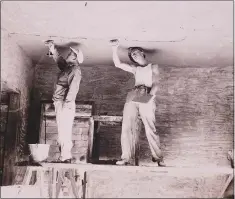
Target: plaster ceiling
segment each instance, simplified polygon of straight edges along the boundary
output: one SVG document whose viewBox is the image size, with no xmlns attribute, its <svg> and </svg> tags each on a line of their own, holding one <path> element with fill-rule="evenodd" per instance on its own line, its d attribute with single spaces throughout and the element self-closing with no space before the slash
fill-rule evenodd
<svg viewBox="0 0 235 199">
<path fill-rule="evenodd" d="M 80 47 L 84 52 L 85 58 L 84 65 L 112 64 L 111 54 L 111 50 L 108 44 L 108 39 L 119 38 L 123 47 L 136 46 L 140 46 L 151 50 L 147 56 L 149 61 L 163 65 L 180 66 L 198 66 L 202 67 L 221 66 L 233 65 L 233 1 L 227 1 L 129 1 L 114 1 L 110 2 L 106 1 L 67 1 L 3 1 L 1 7 L 1 28 L 6 30 L 17 43 L 21 46 L 28 56 L 30 56 L 35 63 L 42 63 L 52 61 L 46 56 L 47 50 L 42 41 L 50 38 L 55 40 L 59 44 L 64 44 L 67 42 L 76 42 L 80 43 Z M 126 51 L 121 50 L 120 55 L 123 60 L 127 61 Z"/>
</svg>

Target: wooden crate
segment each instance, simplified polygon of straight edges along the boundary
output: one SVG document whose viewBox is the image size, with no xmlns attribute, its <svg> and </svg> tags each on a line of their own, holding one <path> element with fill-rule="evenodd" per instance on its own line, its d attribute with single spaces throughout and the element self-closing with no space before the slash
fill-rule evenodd
<svg viewBox="0 0 235 199">
<path fill-rule="evenodd" d="M 92 114 L 93 108 L 92 104 L 80 104 L 76 103 L 76 109 L 74 122 L 73 126 L 72 141 L 73 142 L 72 155 L 77 161 L 82 160 L 88 163 L 91 156 L 92 147 L 93 143 L 93 121 Z M 59 146 L 57 142 L 58 134 L 55 111 L 54 107 L 52 103 L 42 103 L 41 108 L 41 121 L 39 137 L 39 143 L 46 143 L 51 145 L 50 147 L 48 161 L 54 161 L 58 159 L 60 155 Z"/>
</svg>

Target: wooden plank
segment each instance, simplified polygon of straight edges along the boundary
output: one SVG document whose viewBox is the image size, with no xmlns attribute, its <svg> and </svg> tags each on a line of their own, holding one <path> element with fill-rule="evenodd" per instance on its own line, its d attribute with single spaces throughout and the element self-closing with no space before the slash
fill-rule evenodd
<svg viewBox="0 0 235 199">
<path fill-rule="evenodd" d="M 23 183 L 24 177 L 26 173 L 27 167 L 28 166 L 15 166 L 16 172 L 15 178 L 14 181 L 13 185 L 14 183 L 15 185 L 18 184 L 18 185 Z"/>
<path fill-rule="evenodd" d="M 201 167 L 196 168 L 184 167 L 161 167 L 151 166 L 147 167 L 141 166 L 130 166 L 122 167 L 114 165 L 98 165 L 87 163 L 89 164 L 71 164 L 55 163 L 57 164 L 51 163 L 42 163 L 42 166 L 46 168 L 71 168 L 78 169 L 86 171 L 92 171 L 96 170 L 114 172 L 127 171 L 136 173 L 137 171 L 139 172 L 143 172 L 150 171 L 155 172 L 161 174 L 173 176 L 201 176 L 199 175 L 206 176 L 213 176 L 216 174 L 227 174 L 225 175 L 233 174 L 233 170 L 232 168 L 224 167 Z"/>
<path fill-rule="evenodd" d="M 223 198 L 224 196 L 224 194 L 226 190 L 230 184 L 233 179 L 234 179 L 234 175 L 232 174 L 230 174 L 227 179 L 218 197 L 216 198 Z"/>
<path fill-rule="evenodd" d="M 100 150 L 100 136 L 99 132 L 100 126 L 100 122 L 96 121 L 94 121 L 94 140 L 92 153 L 92 157 L 91 161 L 97 161 L 99 160 Z"/>
<path fill-rule="evenodd" d="M 82 108 L 81 109 L 83 108 L 84 109 L 92 109 L 92 105 L 90 104 L 77 104 L 76 102 L 76 109 Z M 41 103 L 45 105 L 46 108 L 47 106 L 47 110 L 52 109 L 54 109 L 54 107 L 53 103 L 43 103 L 43 102 Z"/>
<path fill-rule="evenodd" d="M 94 135 L 94 121 L 93 116 L 91 119 L 90 117 L 89 123 L 90 123 L 89 127 L 89 131 L 88 136 L 89 137 L 88 144 L 88 156 L 87 158 L 88 162 L 91 162 L 93 149 Z"/>
<path fill-rule="evenodd" d="M 92 115 L 92 105 L 82 104 L 76 104 L 76 108 L 75 117 L 88 117 Z M 55 112 L 54 105 L 50 103 L 45 103 L 43 104 L 46 108 L 45 109 L 44 115 L 47 116 L 55 116 Z"/>
<path fill-rule="evenodd" d="M 122 122 L 122 116 L 108 116 L 104 115 L 106 116 L 99 115 L 95 115 L 94 117 L 93 115 L 94 121 L 105 122 Z"/>
<path fill-rule="evenodd" d="M 118 126 L 122 125 L 122 122 L 118 121 L 119 122 L 115 121 L 110 121 L 112 122 L 108 121 L 102 121 L 104 122 L 99 122 L 99 125 L 102 126 L 108 126 L 109 127 L 114 126 Z"/>
<path fill-rule="evenodd" d="M 88 127 L 89 125 L 89 118 L 75 118 L 74 121 L 74 126 L 79 127 Z M 42 121 L 46 122 L 46 126 L 57 126 L 56 119 L 55 117 L 45 117 L 47 118 Z"/>
<path fill-rule="evenodd" d="M 84 172 L 83 185 L 83 194 L 82 198 L 85 199 L 88 194 L 87 183 L 87 172 Z"/>
<path fill-rule="evenodd" d="M 76 110 L 75 117 L 79 117 L 80 118 L 81 117 L 88 118 L 92 115 L 91 112 L 83 112 L 79 110 Z M 46 112 L 44 115 L 46 116 L 55 117 L 55 112 L 53 111 L 49 112 Z"/>
<path fill-rule="evenodd" d="M 41 144 L 46 143 L 45 130 L 46 132 L 46 123 L 45 123 L 46 121 L 44 117 L 44 114 L 45 108 L 44 104 L 41 104 L 41 109 L 40 118 L 39 133 L 39 139 Z"/>
</svg>

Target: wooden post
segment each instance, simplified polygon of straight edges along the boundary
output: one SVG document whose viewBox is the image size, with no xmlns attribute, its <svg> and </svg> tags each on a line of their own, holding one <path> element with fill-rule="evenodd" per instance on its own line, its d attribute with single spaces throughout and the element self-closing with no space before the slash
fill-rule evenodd
<svg viewBox="0 0 235 199">
<path fill-rule="evenodd" d="M 219 196 L 216 198 L 223 198 L 224 196 L 224 194 L 226 190 L 230 184 L 233 179 L 234 179 L 234 175 L 232 174 L 230 174 L 227 179 L 220 193 L 219 192 Z"/>
<path fill-rule="evenodd" d="M 41 130 L 44 128 L 45 130 L 46 124 L 44 117 L 46 116 L 44 116 L 45 110 L 45 104 L 41 103 L 41 107 L 40 118 L 39 135 L 39 143 L 44 144 L 46 143 L 46 129 L 45 131 Z M 44 132 L 44 134 L 41 133 Z"/>
<path fill-rule="evenodd" d="M 84 174 L 83 183 L 83 197 L 81 198 L 85 199 L 87 194 L 88 188 L 87 190 L 86 184 L 87 186 L 87 173 L 85 170 Z"/>
<path fill-rule="evenodd" d="M 88 156 L 87 159 L 88 162 L 92 162 L 92 157 L 93 159 L 92 154 L 93 149 L 94 133 L 94 120 L 92 116 L 89 120 L 89 128 L 88 139 L 89 137 L 88 144 L 88 154 L 87 152 Z"/>
<path fill-rule="evenodd" d="M 93 161 L 97 162 L 99 159 L 99 154 L 100 156 L 99 152 L 100 140 L 99 130 L 100 126 L 100 122 L 98 121 L 94 121 L 94 133 L 93 131 L 94 137 L 94 141 L 92 153 L 92 161 Z"/>
<path fill-rule="evenodd" d="M 9 110 L 8 114 L 7 125 L 4 142 L 4 159 L 3 178 L 3 186 L 10 185 L 13 183 L 14 173 L 14 166 L 16 159 L 16 146 L 17 133 L 18 129 L 17 128 L 19 123 L 20 99 L 20 94 L 16 93 L 10 93 L 9 96 Z"/>
</svg>

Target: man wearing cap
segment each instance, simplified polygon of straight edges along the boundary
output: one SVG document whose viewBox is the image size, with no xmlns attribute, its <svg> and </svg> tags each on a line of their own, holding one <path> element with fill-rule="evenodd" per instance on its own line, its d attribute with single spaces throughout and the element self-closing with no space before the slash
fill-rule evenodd
<svg viewBox="0 0 235 199">
<path fill-rule="evenodd" d="M 159 65 L 147 63 L 144 52 L 142 48 L 138 47 L 129 48 L 129 57 L 134 63 L 134 65 L 131 65 L 121 62 L 118 56 L 118 52 L 117 52 L 119 44 L 118 40 L 111 40 L 110 43 L 112 47 L 114 65 L 119 68 L 125 71 L 129 72 L 133 74 L 135 78 L 135 87 L 129 92 L 127 96 L 126 101 L 123 112 L 122 130 L 121 137 L 122 155 L 121 160 L 116 163 L 118 165 L 126 165 L 131 164 L 135 153 L 135 150 L 139 140 L 140 126 L 140 118 L 144 125 L 147 138 L 150 148 L 152 155 L 152 161 L 157 163 L 159 167 L 160 166 L 165 166 L 162 153 L 160 148 L 160 144 L 159 135 L 155 127 L 156 123 L 155 114 L 156 107 L 155 98 L 158 88 L 159 73 L 158 66 Z"/>
<path fill-rule="evenodd" d="M 65 59 L 60 54 L 57 47 L 52 40 L 49 40 L 44 43 L 49 47 L 49 56 L 53 58 L 57 64 L 60 70 L 57 79 L 54 90 L 53 99 L 54 104 L 55 108 L 57 125 L 58 131 L 58 142 L 60 146 L 61 151 L 60 162 L 67 163 L 71 163 L 72 156 L 71 151 L 73 145 L 72 142 L 72 131 L 73 123 L 75 115 L 75 110 L 76 106 L 75 102 L 77 94 L 78 93 L 81 79 L 81 70 L 79 66 L 83 61 L 83 54 L 81 50 L 76 50 L 70 46 L 69 53 Z"/>
</svg>

